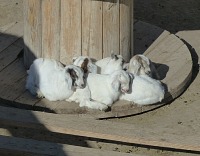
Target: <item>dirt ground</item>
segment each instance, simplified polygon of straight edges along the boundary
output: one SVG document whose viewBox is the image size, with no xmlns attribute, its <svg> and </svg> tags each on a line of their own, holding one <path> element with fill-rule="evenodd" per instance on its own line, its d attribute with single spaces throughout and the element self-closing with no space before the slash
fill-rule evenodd
<svg viewBox="0 0 200 156">
<path fill-rule="evenodd" d="M 197 60 L 194 67 L 193 81 L 187 90 L 178 98 L 170 104 L 156 110 L 140 115 L 118 119 L 110 119 L 114 122 L 120 122 L 132 124 L 139 126 L 142 129 L 154 128 L 156 133 L 160 135 L 164 134 L 166 130 L 169 133 L 175 133 L 183 137 L 187 135 L 195 135 L 200 137 L 200 96 L 200 77 L 198 73 L 199 68 L 198 61 L 198 57 L 193 60 Z M 200 30 L 200 1 L 196 0 L 161 0 L 134 0 L 135 18 L 160 27 L 174 33 L 186 30 L 189 34 L 190 31 L 197 31 L 196 35 L 198 35 Z M 35 131 L 12 127 L 2 127 L 0 130 L 0 134 L 32 138 L 40 140 L 47 140 L 56 142 L 73 144 L 96 148 L 133 153 L 144 155 L 159 156 L 183 156 L 198 155 L 196 154 L 159 149 L 151 149 L 144 147 L 140 147 L 131 145 L 119 144 L 111 142 L 106 143 L 101 140 L 93 140 L 86 138 L 76 137 L 78 138 L 50 133 L 42 131 L 35 132 Z M 13 22 L 23 20 L 22 4 L 22 0 L 0 0 L 0 30 L 3 30 L 6 26 Z M 194 41 L 188 41 L 188 43 L 192 45 L 198 55 L 200 55 L 200 48 L 198 44 L 193 44 Z M 199 42 L 200 40 L 200 34 L 199 36 Z"/>
</svg>

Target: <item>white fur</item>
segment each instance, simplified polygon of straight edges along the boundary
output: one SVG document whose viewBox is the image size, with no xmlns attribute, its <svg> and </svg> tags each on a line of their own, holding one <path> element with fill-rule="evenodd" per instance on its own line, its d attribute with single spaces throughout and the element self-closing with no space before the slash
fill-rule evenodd
<svg viewBox="0 0 200 156">
<path fill-rule="evenodd" d="M 123 92 L 128 92 L 129 88 L 130 78 L 128 74 L 124 71 L 122 70 L 118 70 L 120 71 L 116 71 L 111 74 L 107 75 L 103 75 L 90 73 L 87 78 L 87 86 L 83 89 L 77 89 L 75 93 L 69 98 L 71 101 L 75 101 L 80 103 L 80 107 L 86 106 L 87 107 L 93 109 L 98 109 L 103 110 L 107 109 L 107 107 L 112 105 L 119 97 L 122 91 Z"/>
<path fill-rule="evenodd" d="M 138 76 L 136 75 L 132 77 L 132 89 L 130 93 L 126 93 L 121 95 L 120 98 L 120 100 L 124 100 L 131 101 L 139 105 L 146 105 L 153 104 L 159 102 L 161 102 L 164 97 L 165 92 L 164 88 L 161 83 L 161 82 L 150 77 L 146 75 L 142 75 Z"/>
<path fill-rule="evenodd" d="M 74 65 L 70 65 L 65 67 L 60 63 L 56 61 L 51 59 L 47 59 L 39 58 L 40 59 L 36 59 L 30 67 L 28 74 L 26 85 L 26 89 L 27 89 L 32 93 L 30 94 L 36 95 L 39 97 L 44 97 L 51 101 L 64 100 L 71 96 L 73 94 L 75 85 L 77 85 L 77 87 L 83 87 L 84 83 L 83 76 L 83 71 L 81 68 Z M 69 72 L 69 71 L 73 71 L 72 70 L 75 72 L 78 78 L 76 78 L 74 83 L 73 85 L 73 80 Z"/>
<path fill-rule="evenodd" d="M 97 73 L 97 67 L 94 62 L 90 57 L 86 56 L 80 56 L 78 57 L 74 57 L 73 60 L 73 64 L 77 66 L 81 67 L 84 62 L 85 59 L 88 59 L 88 62 L 87 67 L 88 73 Z"/>
<path fill-rule="evenodd" d="M 146 56 L 138 54 L 138 55 L 133 56 L 130 61 L 129 64 L 126 64 L 127 71 L 134 74 L 135 75 L 149 75 L 147 76 L 153 77 L 157 79 L 161 78 L 160 77 L 154 65 L 151 61 L 151 60 L 146 57 Z"/>
<path fill-rule="evenodd" d="M 111 54 L 111 57 L 109 57 L 99 60 L 95 63 L 97 65 L 98 69 L 98 73 L 101 74 L 110 74 L 115 71 L 120 70 L 122 70 L 123 69 L 124 61 L 123 57 L 121 55 L 117 55 Z"/>
</svg>

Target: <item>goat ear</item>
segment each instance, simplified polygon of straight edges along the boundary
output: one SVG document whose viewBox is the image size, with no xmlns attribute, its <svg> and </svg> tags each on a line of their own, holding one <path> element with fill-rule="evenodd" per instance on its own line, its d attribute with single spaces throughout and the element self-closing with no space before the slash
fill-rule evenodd
<svg viewBox="0 0 200 156">
<path fill-rule="evenodd" d="M 68 70 L 70 69 L 67 69 L 66 72 L 65 80 L 66 80 L 68 85 L 68 89 L 72 90 L 70 89 L 72 89 L 72 82 L 73 82 L 70 74 Z"/>
<path fill-rule="evenodd" d="M 73 80 L 75 80 L 77 76 L 76 73 L 73 68 L 68 68 L 67 71 L 70 75 Z"/>
<path fill-rule="evenodd" d="M 81 65 L 82 70 L 83 68 L 84 73 L 87 73 L 88 71 L 88 65 L 89 61 L 88 58 L 85 58 L 82 64 Z"/>
<path fill-rule="evenodd" d="M 88 66 L 88 70 L 90 73 L 94 73 L 97 74 L 97 66 L 91 63 L 89 63 Z"/>
<path fill-rule="evenodd" d="M 120 87 L 120 83 L 118 79 L 116 78 L 111 84 L 113 89 L 116 91 L 119 91 Z"/>
<path fill-rule="evenodd" d="M 116 54 L 112 53 L 111 54 L 111 58 L 115 60 L 118 60 L 118 58 Z"/>
<path fill-rule="evenodd" d="M 74 63 L 75 61 L 77 58 L 78 57 L 73 57 L 72 60 Z"/>
</svg>

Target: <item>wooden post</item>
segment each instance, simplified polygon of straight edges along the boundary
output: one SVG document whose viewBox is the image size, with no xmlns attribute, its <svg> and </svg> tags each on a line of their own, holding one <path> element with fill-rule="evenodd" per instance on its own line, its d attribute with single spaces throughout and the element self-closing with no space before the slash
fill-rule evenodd
<svg viewBox="0 0 200 156">
<path fill-rule="evenodd" d="M 100 59 L 109 56 L 113 52 L 117 54 L 120 54 L 128 61 L 133 53 L 133 0 L 68 0 L 24 0 L 24 40 L 25 46 L 24 51 L 24 65 L 28 68 L 35 58 L 43 57 L 48 58 L 52 58 L 60 61 L 65 64 L 70 64 L 73 56 L 87 55 L 93 58 Z"/>
</svg>

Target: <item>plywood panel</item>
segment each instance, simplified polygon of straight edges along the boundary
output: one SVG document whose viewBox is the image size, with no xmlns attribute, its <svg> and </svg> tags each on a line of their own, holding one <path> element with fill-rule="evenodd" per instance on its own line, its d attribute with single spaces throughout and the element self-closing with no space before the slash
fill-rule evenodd
<svg viewBox="0 0 200 156">
<path fill-rule="evenodd" d="M 60 0 L 43 0 L 42 3 L 42 57 L 47 58 L 52 58 L 58 60 L 59 60 L 60 56 L 60 16 Z"/>
<path fill-rule="evenodd" d="M 110 0 L 108 1 L 104 1 L 103 4 L 103 56 L 104 58 L 110 56 L 111 53 L 119 54 L 119 35 L 119 0 Z"/>
<path fill-rule="evenodd" d="M 86 55 L 92 57 L 92 58 L 101 59 L 102 57 L 103 48 L 102 41 L 103 34 L 102 29 L 102 22 L 103 24 L 102 15 L 102 6 L 103 2 L 102 1 L 84 0 L 82 2 L 82 55 Z"/>
<path fill-rule="evenodd" d="M 74 56 L 80 56 L 81 54 L 81 0 L 61 0 L 61 30 L 60 57 L 60 61 L 65 64 L 71 63 Z"/>
</svg>

